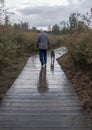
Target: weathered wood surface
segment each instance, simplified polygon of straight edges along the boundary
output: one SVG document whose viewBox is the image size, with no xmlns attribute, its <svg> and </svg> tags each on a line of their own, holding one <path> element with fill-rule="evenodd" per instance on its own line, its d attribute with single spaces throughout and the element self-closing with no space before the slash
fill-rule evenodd
<svg viewBox="0 0 92 130">
<path fill-rule="evenodd" d="M 50 56 L 48 53 L 48 61 L 47 68 L 42 70 L 40 66 L 39 58 L 38 55 L 29 58 L 29 59 L 26 65 L 23 70 L 18 77 L 9 90 L 2 101 L 0 107 L 0 130 L 91 130 L 88 120 L 88 118 L 82 107 L 78 97 L 74 90 L 72 86 L 65 75 L 65 74 L 58 64 L 56 60 L 55 61 L 54 66 L 51 66 Z M 62 49 L 58 50 L 56 50 L 56 57 L 63 54 L 64 53 Z"/>
</svg>

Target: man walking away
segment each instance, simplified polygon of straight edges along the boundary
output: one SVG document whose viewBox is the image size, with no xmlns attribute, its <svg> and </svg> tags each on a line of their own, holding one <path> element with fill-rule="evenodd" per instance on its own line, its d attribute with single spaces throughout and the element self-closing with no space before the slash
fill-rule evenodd
<svg viewBox="0 0 92 130">
<path fill-rule="evenodd" d="M 42 69 L 43 68 L 46 67 L 47 61 L 47 52 L 49 44 L 49 37 L 47 33 L 42 30 L 41 31 L 39 35 L 38 34 L 37 43 L 37 47 L 39 50 L 39 57 L 41 64 Z"/>
</svg>

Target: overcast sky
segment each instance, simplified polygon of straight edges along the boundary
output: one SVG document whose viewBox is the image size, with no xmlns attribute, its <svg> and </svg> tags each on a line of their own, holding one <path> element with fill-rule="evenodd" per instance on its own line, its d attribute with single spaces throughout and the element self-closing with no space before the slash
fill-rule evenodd
<svg viewBox="0 0 92 130">
<path fill-rule="evenodd" d="M 55 24 L 60 24 L 61 21 L 65 20 L 67 21 L 69 17 L 72 12 L 79 12 L 83 14 L 84 13 L 90 10 L 91 7 L 92 9 L 92 0 L 5 0 L 5 6 L 10 9 L 10 11 L 14 12 L 14 15 L 12 17 L 12 21 L 15 22 L 25 21 L 29 23 L 30 27 L 34 27 L 32 26 L 39 27 L 46 27 L 50 25 L 53 26 Z"/>
</svg>

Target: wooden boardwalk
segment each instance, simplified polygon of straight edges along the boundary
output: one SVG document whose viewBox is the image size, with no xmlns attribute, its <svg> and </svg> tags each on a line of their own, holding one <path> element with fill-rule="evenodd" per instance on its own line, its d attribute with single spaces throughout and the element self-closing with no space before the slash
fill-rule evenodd
<svg viewBox="0 0 92 130">
<path fill-rule="evenodd" d="M 58 64 L 56 60 L 53 67 L 50 60 L 50 56 L 48 53 L 48 61 L 47 68 L 45 69 L 41 69 L 38 55 L 29 58 L 29 59 L 23 70 L 18 77 L 9 90 L 6 94 L 0 106 L 0 130 L 92 130 L 89 125 L 88 119 L 86 113 L 84 112 L 78 97 L 70 83 L 65 75 L 65 74 Z M 64 53 L 62 49 L 58 50 L 56 50 L 56 57 L 63 54 Z"/>
</svg>

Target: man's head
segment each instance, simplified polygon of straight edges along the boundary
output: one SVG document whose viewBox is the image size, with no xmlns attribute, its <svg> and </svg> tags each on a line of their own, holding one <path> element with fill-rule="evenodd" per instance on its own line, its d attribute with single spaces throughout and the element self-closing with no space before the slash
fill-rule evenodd
<svg viewBox="0 0 92 130">
<path fill-rule="evenodd" d="M 42 29 L 40 29 L 40 32 L 44 32 L 44 30 Z"/>
</svg>

